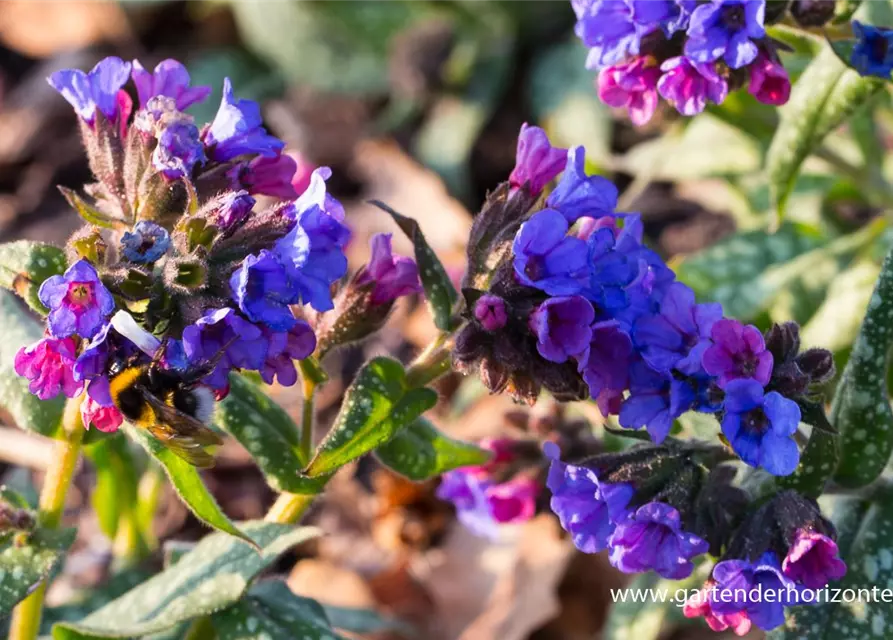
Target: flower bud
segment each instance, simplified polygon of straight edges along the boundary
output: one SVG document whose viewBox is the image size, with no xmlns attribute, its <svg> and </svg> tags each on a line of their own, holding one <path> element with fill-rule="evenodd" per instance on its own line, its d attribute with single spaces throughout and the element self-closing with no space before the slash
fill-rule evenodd
<svg viewBox="0 0 893 640">
<path fill-rule="evenodd" d="M 835 13 L 836 5 L 836 0 L 794 0 L 790 7 L 790 12 L 795 21 L 802 27 L 819 27 L 823 26 L 832 19 Z"/>
<path fill-rule="evenodd" d="M 499 330 L 505 326 L 507 319 L 507 313 L 504 299 L 497 296 L 489 294 L 484 294 L 474 304 L 473 314 L 475 318 L 486 331 L 493 332 Z"/>
<path fill-rule="evenodd" d="M 71 236 L 66 245 L 66 256 L 68 263 L 73 263 L 83 259 L 95 265 L 104 265 L 108 247 L 98 228 L 89 225 L 85 225 Z"/>
<path fill-rule="evenodd" d="M 184 295 L 191 295 L 197 290 L 204 288 L 208 282 L 208 269 L 206 263 L 196 257 L 170 259 L 165 263 L 163 273 L 165 284 L 169 291 L 175 292 Z"/>
</svg>

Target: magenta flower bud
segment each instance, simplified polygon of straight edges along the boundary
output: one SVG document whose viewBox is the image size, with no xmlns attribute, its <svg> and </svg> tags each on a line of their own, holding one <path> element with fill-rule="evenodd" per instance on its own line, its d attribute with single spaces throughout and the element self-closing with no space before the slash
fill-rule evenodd
<svg viewBox="0 0 893 640">
<path fill-rule="evenodd" d="M 489 294 L 485 294 L 478 299 L 474 307 L 474 316 L 484 329 L 491 332 L 496 331 L 504 327 L 507 321 L 507 312 L 504 300 L 497 296 Z"/>
<path fill-rule="evenodd" d="M 723 631 L 730 629 L 738 636 L 743 636 L 750 631 L 752 624 L 745 611 L 740 611 L 727 614 L 723 614 L 713 611 L 710 600 L 710 594 L 716 585 L 715 581 L 709 579 L 700 591 L 692 596 L 684 603 L 683 612 L 686 618 L 704 617 L 706 624 L 714 631 Z"/>
<path fill-rule="evenodd" d="M 650 120 L 656 109 L 658 102 L 657 84 L 662 72 L 653 58 L 643 56 L 626 63 L 608 67 L 602 70 L 598 77 L 598 94 L 602 102 L 613 107 L 623 107 L 627 109 L 631 121 L 637 126 L 642 126 Z"/>
<path fill-rule="evenodd" d="M 356 281 L 359 286 L 374 282 L 371 294 L 371 304 L 379 305 L 391 302 L 401 296 L 423 291 L 419 277 L 418 267 L 413 259 L 402 256 L 393 256 L 391 246 L 392 234 L 375 234 L 371 240 L 372 254 L 369 262 L 358 275 Z"/>
<path fill-rule="evenodd" d="M 83 424 L 85 429 L 89 429 L 91 424 L 99 430 L 106 433 L 112 433 L 118 430 L 123 421 L 123 417 L 119 410 L 113 405 L 108 406 L 104 406 L 96 401 L 90 396 L 86 396 L 81 405 L 81 413 Z"/>
<path fill-rule="evenodd" d="M 844 576 L 847 569 L 846 564 L 840 559 L 837 543 L 827 536 L 811 530 L 800 530 L 782 563 L 782 570 L 785 576 L 811 589 L 819 589 L 827 585 L 830 580 L 837 580 Z"/>
<path fill-rule="evenodd" d="M 536 499 L 541 489 L 540 485 L 528 477 L 519 476 L 507 482 L 490 486 L 485 492 L 493 520 L 500 523 L 513 523 L 526 521 L 534 516 L 536 508 Z"/>
<path fill-rule="evenodd" d="M 515 441 L 508 438 L 484 438 L 477 443 L 480 447 L 489 451 L 494 454 L 490 461 L 486 463 L 487 468 L 495 465 L 511 461 L 516 457 L 515 448 Z"/>
<path fill-rule="evenodd" d="M 692 116 L 701 113 L 709 101 L 719 105 L 724 101 L 728 93 L 728 84 L 716 71 L 714 63 L 693 63 L 685 57 L 676 57 L 666 60 L 660 67 L 664 73 L 658 81 L 658 92 L 683 115 Z"/>
<path fill-rule="evenodd" d="M 219 197 L 218 205 L 215 214 L 216 222 L 222 229 L 227 229 L 242 222 L 248 217 L 256 203 L 255 198 L 251 197 L 246 191 L 242 190 L 228 193 Z"/>
<path fill-rule="evenodd" d="M 292 183 L 298 168 L 297 163 L 291 155 L 280 152 L 276 157 L 257 156 L 249 162 L 238 164 L 227 172 L 234 190 L 244 190 L 253 195 L 268 195 L 287 200 L 294 200 L 299 195 Z M 309 185 L 309 174 L 307 180 Z"/>
<path fill-rule="evenodd" d="M 516 158 L 516 164 L 509 178 L 510 186 L 516 190 L 526 187 L 532 195 L 536 196 L 542 191 L 544 187 L 562 171 L 566 162 L 567 154 L 567 149 L 552 147 L 544 130 L 536 126 L 530 127 L 525 122 L 522 126 L 518 139 Z"/>
<path fill-rule="evenodd" d="M 312 175 L 317 166 L 310 162 L 299 153 L 295 151 L 290 151 L 287 155 L 291 157 L 296 162 L 296 169 L 293 175 L 291 182 L 293 188 L 298 195 L 303 194 L 309 188 Z"/>
<path fill-rule="evenodd" d="M 74 339 L 69 337 L 61 339 L 46 337 L 27 347 L 22 347 L 17 353 L 14 359 L 14 369 L 18 375 L 29 380 L 29 391 L 40 399 L 45 400 L 55 397 L 61 392 L 68 397 L 75 397 L 82 391 L 82 383 L 75 381 L 73 370 L 76 356 L 76 347 Z"/>
<path fill-rule="evenodd" d="M 765 104 L 774 105 L 783 105 L 788 101 L 791 89 L 791 83 L 787 71 L 781 63 L 773 60 L 762 52 L 757 59 L 750 67 L 750 78 L 748 90 L 757 100 Z"/>
</svg>

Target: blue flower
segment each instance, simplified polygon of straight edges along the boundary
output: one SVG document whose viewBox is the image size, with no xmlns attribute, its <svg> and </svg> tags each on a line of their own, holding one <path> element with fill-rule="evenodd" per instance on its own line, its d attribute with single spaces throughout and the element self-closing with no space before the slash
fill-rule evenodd
<svg viewBox="0 0 893 640">
<path fill-rule="evenodd" d="M 577 19 L 574 32 L 590 50 L 586 65 L 589 69 L 597 69 L 620 62 L 628 57 L 639 53 L 642 36 L 654 29 L 654 25 L 648 26 L 637 25 L 634 21 L 632 3 L 628 0 L 571 0 Z"/>
<path fill-rule="evenodd" d="M 595 471 L 586 467 L 563 463 L 560 459 L 558 446 L 553 443 L 545 443 L 544 448 L 545 455 L 551 462 L 546 483 L 552 494 L 550 508 L 558 516 L 561 526 L 569 533 L 576 548 L 585 553 L 595 553 L 607 548 L 609 538 L 614 532 L 617 523 L 628 515 L 627 507 L 635 492 L 631 485 L 624 483 L 611 484 L 601 482 Z"/>
<path fill-rule="evenodd" d="M 522 284 L 540 289 L 551 295 L 573 295 L 579 293 L 589 281 L 588 252 L 586 243 L 577 237 L 567 236 L 568 226 L 567 219 L 560 213 L 552 209 L 545 209 L 536 213 L 522 225 L 513 242 L 513 264 L 516 277 Z"/>
<path fill-rule="evenodd" d="M 701 371 L 702 354 L 713 344 L 710 340 L 712 325 L 722 317 L 721 305 L 714 303 L 696 304 L 693 291 L 684 284 L 676 282 L 670 285 L 661 302 L 659 314 L 639 318 L 634 327 L 632 336 L 635 344 L 651 367 L 659 371 L 668 371 L 674 367 L 684 374 L 695 374 Z"/>
<path fill-rule="evenodd" d="M 591 397 L 596 401 L 603 415 L 617 414 L 620 410 L 623 394 L 629 385 L 629 371 L 631 359 L 633 354 L 631 341 L 627 333 L 613 319 L 594 324 L 591 329 L 592 339 L 584 354 L 578 357 L 578 369 L 589 388 Z"/>
<path fill-rule="evenodd" d="M 752 379 L 737 379 L 727 383 L 724 403 L 725 415 L 721 423 L 722 431 L 734 450 L 745 463 L 755 467 L 761 467 L 773 475 L 780 476 L 790 475 L 797 467 L 799 460 L 799 450 L 792 436 L 796 433 L 801 417 L 801 412 L 797 403 L 774 391 L 766 393 L 760 383 Z"/>
<path fill-rule="evenodd" d="M 697 535 L 683 530 L 679 512 L 671 506 L 660 502 L 651 502 L 640 507 L 626 519 L 618 523 L 608 542 L 611 548 L 610 563 L 624 573 L 638 573 L 652 570 L 664 578 L 677 580 L 688 577 L 693 569 L 692 557 L 708 552 L 708 543 Z"/>
<path fill-rule="evenodd" d="M 631 263 L 627 256 L 615 249 L 614 231 L 603 227 L 590 235 L 587 241 L 589 256 L 589 282 L 583 294 L 602 311 L 615 312 L 628 305 L 628 297 L 624 288 L 631 283 L 637 274 L 637 264 Z"/>
<path fill-rule="evenodd" d="M 95 268 L 85 260 L 79 260 L 66 270 L 65 274 L 53 276 L 43 282 L 38 292 L 41 303 L 49 309 L 48 324 L 51 333 L 56 337 L 66 337 L 76 333 L 84 338 L 91 338 L 101 329 L 106 319 L 115 309 L 115 299 L 101 281 Z"/>
<path fill-rule="evenodd" d="M 634 21 L 640 25 L 659 25 L 668 39 L 678 31 L 683 31 L 687 28 L 691 14 L 697 6 L 697 0 L 630 0 Z"/>
<path fill-rule="evenodd" d="M 167 230 L 154 222 L 144 220 L 136 223 L 132 230 L 124 233 L 122 240 L 122 254 L 127 260 L 137 263 L 153 263 L 162 257 L 169 250 L 171 243 Z"/>
<path fill-rule="evenodd" d="M 151 98 L 158 96 L 165 96 L 175 99 L 177 110 L 184 111 L 193 104 L 204 101 L 211 92 L 212 88 L 208 86 L 189 87 L 190 77 L 185 66 L 177 60 L 167 59 L 158 63 L 152 72 L 147 71 L 138 60 L 133 60 L 132 76 L 136 86 L 141 108 L 145 107 Z"/>
<path fill-rule="evenodd" d="M 606 178 L 597 175 L 587 176 L 585 169 L 585 149 L 581 146 L 569 150 L 567 154 L 567 162 L 563 173 L 558 183 L 546 200 L 546 206 L 559 211 L 571 224 L 583 216 L 595 218 L 613 214 L 617 204 L 618 192 L 616 186 Z"/>
<path fill-rule="evenodd" d="M 742 612 L 759 628 L 768 631 L 782 625 L 785 619 L 783 607 L 799 604 L 798 591 L 790 580 L 783 575 L 778 559 L 773 552 L 766 552 L 757 561 L 752 563 L 745 559 L 724 560 L 716 564 L 713 570 L 713 578 L 716 584 L 709 597 L 711 609 L 716 613 L 727 615 Z M 779 594 L 773 598 L 761 597 L 768 593 Z"/>
<path fill-rule="evenodd" d="M 232 308 L 223 308 L 215 310 L 209 310 L 193 324 L 184 328 L 182 336 L 182 346 L 189 363 L 199 363 L 208 361 L 224 351 L 214 371 L 202 381 L 216 389 L 226 388 L 228 384 L 228 373 L 235 368 L 253 370 L 260 370 L 266 360 L 268 349 L 268 342 L 261 328 L 239 316 Z"/>
<path fill-rule="evenodd" d="M 204 141 L 209 148 L 209 154 L 215 161 L 224 162 L 245 154 L 258 154 L 273 158 L 285 146 L 282 141 L 266 132 L 262 125 L 262 119 L 259 106 L 256 102 L 246 99 L 235 99 L 230 79 L 225 77 L 221 104 L 215 117 L 205 134 Z"/>
<path fill-rule="evenodd" d="M 275 250 L 284 262 L 290 265 L 294 271 L 292 275 L 302 304 L 308 304 L 317 311 L 328 311 L 334 307 L 331 295 L 331 285 L 347 273 L 347 260 L 342 250 L 351 236 L 348 228 L 314 203 L 310 208 L 298 211 L 296 215 L 296 224 L 288 234 L 276 243 Z"/>
<path fill-rule="evenodd" d="M 186 176 L 190 176 L 196 163 L 204 163 L 206 159 L 198 128 L 193 123 L 186 121 L 175 121 L 164 127 L 158 136 L 157 145 L 152 156 L 153 167 L 169 179 L 178 179 Z"/>
<path fill-rule="evenodd" d="M 686 44 L 684 49 L 686 57 L 694 62 L 701 63 L 711 62 L 723 58 L 731 68 L 736 69 L 746 66 L 757 58 L 758 48 L 754 41 L 765 36 L 764 22 L 765 0 L 711 0 L 711 2 L 697 6 L 691 15 Z"/>
<path fill-rule="evenodd" d="M 893 30 L 866 25 L 854 20 L 852 26 L 857 42 L 851 53 L 850 64 L 863 76 L 875 76 L 889 80 L 893 69 Z"/>
<path fill-rule="evenodd" d="M 309 184 L 303 192 L 294 203 L 294 211 L 302 211 L 316 206 L 339 222 L 343 222 L 345 218 L 345 212 L 341 203 L 327 191 L 326 181 L 332 176 L 331 168 L 323 166 L 313 170 L 311 174 Z"/>
<path fill-rule="evenodd" d="M 232 296 L 243 313 L 254 322 L 260 323 L 276 331 L 287 331 L 293 328 L 297 321 L 288 305 L 299 302 L 300 297 L 295 274 L 291 264 L 282 260 L 272 251 L 262 250 L 258 255 L 248 255 L 230 277 L 230 285 Z"/>
<path fill-rule="evenodd" d="M 312 354 L 316 346 L 316 337 L 310 325 L 305 321 L 299 319 L 288 332 L 276 332 L 265 330 L 269 345 L 265 361 L 260 371 L 262 379 L 268 384 L 272 384 L 276 381 L 283 386 L 293 386 L 297 381 L 297 372 L 294 364 L 294 360 L 302 360 Z"/>
<path fill-rule="evenodd" d="M 629 374 L 630 378 L 629 397 L 624 400 L 619 410 L 619 422 L 624 428 L 635 429 L 645 427 L 654 442 L 660 444 L 667 436 L 675 419 L 688 408 L 679 411 L 677 407 L 671 407 L 672 376 L 668 373 L 653 370 L 643 360 L 638 360 L 630 366 Z"/>
<path fill-rule="evenodd" d="M 130 75 L 131 65 L 116 57 L 107 57 L 96 64 L 90 72 L 86 73 L 78 69 L 66 69 L 55 72 L 48 79 L 49 84 L 55 89 L 74 107 L 76 112 L 84 122 L 92 125 L 97 109 L 110 121 L 115 120 L 119 113 L 118 92 L 126 83 Z"/>
</svg>

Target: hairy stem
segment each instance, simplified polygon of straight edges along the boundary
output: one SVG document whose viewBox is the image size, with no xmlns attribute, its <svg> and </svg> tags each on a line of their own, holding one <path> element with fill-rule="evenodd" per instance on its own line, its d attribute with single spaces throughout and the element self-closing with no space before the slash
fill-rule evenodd
<svg viewBox="0 0 893 640">
<path fill-rule="evenodd" d="M 300 439 L 300 457 L 301 461 L 305 466 L 310 461 L 313 444 L 315 413 L 314 397 L 317 384 L 313 380 L 306 376 L 302 377 L 303 397 L 302 417 Z"/>
<path fill-rule="evenodd" d="M 84 431 L 80 413 L 81 398 L 68 399 L 63 416 L 63 437 L 55 443 L 55 448 L 51 464 L 48 468 L 40 496 L 38 514 L 38 525 L 47 529 L 56 529 L 60 526 L 66 498 L 80 455 L 81 442 Z M 10 626 L 10 640 L 32 640 L 36 638 L 39 631 L 47 582 L 43 582 L 39 587 L 16 607 Z"/>
<path fill-rule="evenodd" d="M 451 367 L 452 335 L 444 333 L 435 338 L 407 368 L 406 376 L 407 384 L 411 387 L 423 387 L 450 371 Z"/>
<path fill-rule="evenodd" d="M 274 522 L 286 524 L 296 524 L 301 518 L 315 499 L 317 494 L 300 494 L 282 493 L 268 512 L 265 517 L 266 522 Z"/>
</svg>

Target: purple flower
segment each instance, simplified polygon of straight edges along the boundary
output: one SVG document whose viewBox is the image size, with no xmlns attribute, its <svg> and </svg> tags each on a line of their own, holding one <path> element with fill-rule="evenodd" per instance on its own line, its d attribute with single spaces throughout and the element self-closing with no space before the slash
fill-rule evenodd
<svg viewBox="0 0 893 640">
<path fill-rule="evenodd" d="M 260 370 L 263 366 L 268 352 L 268 344 L 261 328 L 240 317 L 232 308 L 223 308 L 215 310 L 209 310 L 193 324 L 184 328 L 182 336 L 183 349 L 189 362 L 194 363 L 206 361 L 212 359 L 225 349 L 224 353 L 213 372 L 202 381 L 216 389 L 226 388 L 228 384 L 228 374 L 234 368 L 253 370 Z"/>
<path fill-rule="evenodd" d="M 266 331 L 269 346 L 264 364 L 260 370 L 261 377 L 268 384 L 273 384 L 276 379 L 281 386 L 293 386 L 297 381 L 297 372 L 294 365 L 294 360 L 301 360 L 312 354 L 316 346 L 316 338 L 311 327 L 306 321 L 298 319 L 293 327 L 287 332 L 278 332 Z"/>
<path fill-rule="evenodd" d="M 136 223 L 132 230 L 124 233 L 121 243 L 123 257 L 130 261 L 137 263 L 153 263 L 162 257 L 169 249 L 171 244 L 170 237 L 166 229 L 151 221 L 143 220 Z"/>
<path fill-rule="evenodd" d="M 459 521 L 474 534 L 492 539 L 496 538 L 498 534 L 498 527 L 492 513 L 486 492 L 492 485 L 479 468 L 455 469 L 442 475 L 441 483 L 436 492 L 437 497 L 443 500 L 452 502 L 456 508 Z"/>
<path fill-rule="evenodd" d="M 540 289 L 551 295 L 573 295 L 579 293 L 586 283 L 588 274 L 587 254 L 587 244 L 578 238 L 566 235 L 569 227 L 567 219 L 560 213 L 552 209 L 544 209 L 531 216 L 520 228 L 513 242 L 513 264 L 516 277 L 522 284 Z"/>
<path fill-rule="evenodd" d="M 799 530 L 782 563 L 782 570 L 786 577 L 811 589 L 819 589 L 827 585 L 829 581 L 841 579 L 845 574 L 847 569 L 846 564 L 840 559 L 837 543 L 827 536 L 812 530 Z"/>
<path fill-rule="evenodd" d="M 233 189 L 239 190 L 244 188 L 249 193 L 267 195 L 287 200 L 295 199 L 299 195 L 292 183 L 299 166 L 293 157 L 280 151 L 275 157 L 258 156 L 247 162 L 240 163 L 231 168 L 226 174 L 232 182 Z"/>
<path fill-rule="evenodd" d="M 584 355 L 578 359 L 578 368 L 589 388 L 591 397 L 596 400 L 603 415 L 615 414 L 620 410 L 622 395 L 629 385 L 629 371 L 632 352 L 632 343 L 627 333 L 621 329 L 617 321 L 603 321 L 592 326 L 591 341 Z"/>
<path fill-rule="evenodd" d="M 216 225 L 225 230 L 240 224 L 248 217 L 256 203 L 256 199 L 250 196 L 245 190 L 228 192 L 219 197 L 214 207 L 214 220 Z"/>
<path fill-rule="evenodd" d="M 561 525 L 571 536 L 575 547 L 585 553 L 596 553 L 608 547 L 608 540 L 614 531 L 617 523 L 628 515 L 627 507 L 635 492 L 631 485 L 623 483 L 613 484 L 600 482 L 594 470 L 561 462 L 559 447 L 553 443 L 545 443 L 544 453 L 551 461 L 546 484 L 552 494 L 549 507 L 558 517 Z"/>
<path fill-rule="evenodd" d="M 64 275 L 53 276 L 44 281 L 38 292 L 39 299 L 49 310 L 48 323 L 51 333 L 57 337 L 66 337 L 76 333 L 85 338 L 91 338 L 101 327 L 106 319 L 115 308 L 114 298 L 102 283 L 94 267 L 86 260 L 80 260 L 67 269 Z"/>
<path fill-rule="evenodd" d="M 636 276 L 635 263 L 631 263 L 627 256 L 615 249 L 615 239 L 613 229 L 603 228 L 592 233 L 587 240 L 589 273 L 589 283 L 583 293 L 600 311 L 614 312 L 628 305 L 628 299 L 624 288 L 631 283 Z"/>
<path fill-rule="evenodd" d="M 153 72 L 147 71 L 138 60 L 133 60 L 132 76 L 136 86 L 141 108 L 145 107 L 150 99 L 160 95 L 172 98 L 176 101 L 176 109 L 184 111 L 192 105 L 205 100 L 211 92 L 212 88 L 208 86 L 189 87 L 190 77 L 186 67 L 175 59 L 166 59 L 157 64 Z"/>
<path fill-rule="evenodd" d="M 724 318 L 714 323 L 710 333 L 713 344 L 703 353 L 702 362 L 704 370 L 712 376 L 717 376 L 719 386 L 725 388 L 728 383 L 736 379 L 753 379 L 765 386 L 770 381 L 773 365 L 773 356 L 766 348 L 763 337 L 757 328 L 751 325 L 745 326 L 736 320 Z"/>
<path fill-rule="evenodd" d="M 116 333 L 112 333 L 112 325 L 108 322 L 96 333 L 77 358 L 73 368 L 74 377 L 77 382 L 86 382 L 88 396 L 102 406 L 109 406 L 113 404 L 109 387 L 109 379 L 107 375 L 109 358 L 113 350 L 125 349 L 124 340 Z"/>
<path fill-rule="evenodd" d="M 755 563 L 737 559 L 720 561 L 713 569 L 713 578 L 716 583 L 714 594 L 709 597 L 711 610 L 719 615 L 726 616 L 743 612 L 757 626 L 766 631 L 773 629 L 784 623 L 784 607 L 798 603 L 795 590 L 789 588 L 791 582 L 784 577 L 775 555 L 768 551 Z M 762 597 L 769 592 L 777 594 L 774 598 Z"/>
<path fill-rule="evenodd" d="M 696 535 L 683 530 L 679 512 L 669 505 L 659 502 L 651 502 L 640 507 L 626 519 L 618 523 L 609 540 L 611 565 L 626 573 L 636 573 L 652 570 L 666 579 L 681 579 L 689 576 L 693 568 L 692 558 L 708 551 L 708 543 Z"/>
<path fill-rule="evenodd" d="M 40 399 L 45 400 L 55 397 L 61 392 L 68 397 L 75 397 L 82 391 L 82 384 L 75 380 L 73 369 L 75 360 L 76 346 L 74 338 L 61 338 L 45 337 L 29 346 L 20 348 L 14 359 L 14 369 L 16 374 L 29 380 L 29 391 Z"/>
<path fill-rule="evenodd" d="M 748 91 L 760 102 L 771 105 L 783 105 L 788 101 L 791 89 L 791 83 L 788 73 L 782 64 L 761 52 L 757 59 L 749 68 L 750 73 Z"/>
<path fill-rule="evenodd" d="M 634 21 L 639 25 L 645 26 L 652 25 L 659 25 L 669 40 L 675 32 L 686 30 L 692 12 L 697 5 L 697 0 L 631 0 Z"/>
<path fill-rule="evenodd" d="M 263 127 L 259 104 L 248 99 L 235 99 L 229 78 L 224 78 L 223 95 L 218 112 L 204 135 L 204 142 L 209 148 L 209 154 L 215 161 L 224 162 L 245 154 L 258 154 L 274 158 L 285 144 L 276 137 L 269 135 Z"/>
<path fill-rule="evenodd" d="M 402 256 L 393 256 L 391 248 L 391 234 L 378 233 L 374 235 L 371 241 L 372 248 L 369 263 L 357 274 L 356 283 L 361 286 L 370 283 L 374 283 L 371 295 L 371 304 L 376 305 L 388 303 L 399 297 L 422 291 L 418 267 L 413 259 Z"/>
<path fill-rule="evenodd" d="M 549 195 L 546 201 L 546 206 L 559 211 L 571 224 L 583 216 L 595 218 L 613 214 L 617 204 L 618 190 L 612 182 L 601 176 L 587 176 L 585 169 L 585 149 L 580 146 L 568 150 L 566 167 L 562 176 L 555 188 Z"/>
<path fill-rule="evenodd" d="M 66 69 L 55 72 L 48 79 L 49 84 L 61 94 L 73 107 L 81 119 L 88 124 L 93 124 L 97 109 L 110 121 L 114 121 L 119 114 L 118 94 L 129 78 L 131 65 L 116 57 L 107 57 L 97 63 L 91 71 L 86 73 L 78 69 Z"/>
<path fill-rule="evenodd" d="M 852 21 L 852 29 L 857 41 L 851 53 L 850 63 L 861 76 L 874 76 L 889 80 L 893 69 L 893 29 L 881 28 Z"/>
<path fill-rule="evenodd" d="M 575 33 L 590 50 L 586 65 L 588 69 L 596 69 L 604 66 L 618 63 L 629 56 L 638 54 L 642 36 L 655 28 L 657 25 L 645 26 L 634 23 L 632 3 L 627 0 L 571 0 L 577 19 Z"/>
<path fill-rule="evenodd" d="M 749 465 L 763 468 L 773 475 L 782 476 L 790 475 L 796 469 L 799 459 L 799 451 L 792 437 L 797 430 L 801 415 L 798 404 L 774 391 L 765 394 L 762 385 L 753 379 L 738 379 L 730 382 L 725 388 L 726 394 L 724 402 L 725 415 L 721 423 L 722 431 L 739 457 Z"/>
<path fill-rule="evenodd" d="M 579 296 L 549 298 L 535 309 L 529 316 L 528 325 L 530 329 L 537 338 L 537 350 L 542 357 L 552 362 L 561 363 L 565 362 L 571 357 L 583 354 L 588 349 L 592 334 L 591 326 L 595 315 L 593 307 L 586 299 Z"/>
<path fill-rule="evenodd" d="M 168 179 L 172 180 L 190 176 L 196 163 L 204 163 L 206 159 L 198 128 L 192 122 L 180 120 L 171 123 L 164 127 L 158 136 L 158 142 L 152 156 L 152 163 L 154 168 L 159 171 Z"/>
<path fill-rule="evenodd" d="M 627 109 L 631 121 L 637 126 L 642 126 L 650 120 L 656 109 L 658 102 L 657 84 L 661 74 L 656 62 L 652 57 L 643 56 L 635 58 L 630 61 L 602 69 L 598 77 L 598 95 L 602 102 L 612 107 Z M 646 6 L 660 3 L 645 2 Z"/>
<path fill-rule="evenodd" d="M 502 298 L 491 294 L 484 294 L 476 301 L 473 312 L 474 316 L 484 329 L 491 332 L 496 331 L 504 327 L 508 318 L 505 302 Z"/>
<path fill-rule="evenodd" d="M 515 166 L 509 178 L 509 182 L 513 189 L 520 189 L 526 186 L 530 193 L 535 196 L 539 194 L 547 184 L 559 174 L 565 165 L 567 149 L 551 147 L 547 134 L 539 127 L 529 127 L 526 123 L 522 125 L 518 140 Z"/>
<path fill-rule="evenodd" d="M 746 66 L 756 59 L 758 52 L 757 45 L 752 41 L 763 38 L 765 34 L 764 26 L 765 0 L 713 0 L 698 6 L 692 13 L 688 30 L 688 38 L 685 45 L 685 56 L 695 63 L 707 63 L 723 58 L 731 68 L 736 69 Z"/>
<path fill-rule="evenodd" d="M 712 327 L 722 316 L 721 305 L 714 303 L 696 304 L 693 291 L 685 285 L 677 282 L 670 285 L 661 302 L 659 314 L 639 318 L 634 327 L 632 337 L 644 358 L 653 369 L 660 371 L 668 371 L 674 367 L 683 373 L 694 374 L 700 372 L 702 355 L 711 344 L 710 338 Z"/>
<path fill-rule="evenodd" d="M 683 412 L 672 412 L 671 401 L 672 377 L 669 373 L 654 371 L 641 359 L 631 365 L 629 370 L 630 382 L 629 389 L 631 394 L 622 403 L 619 413 L 619 422 L 624 428 L 637 429 L 645 427 L 654 442 L 660 444 L 669 433 L 674 419 Z"/>
<path fill-rule="evenodd" d="M 723 103 L 728 93 L 728 83 L 716 72 L 714 63 L 693 63 L 683 56 L 667 59 L 660 67 L 664 73 L 658 81 L 658 92 L 683 115 L 692 116 L 701 113 L 707 105 L 708 100 L 716 104 Z"/>
<path fill-rule="evenodd" d="M 300 301 L 321 312 L 332 309 L 331 285 L 347 272 L 347 259 L 342 251 L 350 236 L 350 230 L 335 217 L 329 214 L 317 204 L 309 204 L 309 208 L 301 210 L 296 205 L 303 200 L 303 195 L 295 204 L 296 224 L 288 234 L 277 242 L 275 250 L 285 264 L 290 265 Z"/>
<path fill-rule="evenodd" d="M 288 305 L 299 302 L 300 294 L 296 280 L 296 274 L 290 263 L 282 260 L 272 251 L 262 250 L 258 255 L 248 255 L 230 277 L 230 286 L 233 300 L 237 303 L 239 308 L 250 320 L 264 325 L 275 331 L 288 331 L 298 322 Z"/>
</svg>

